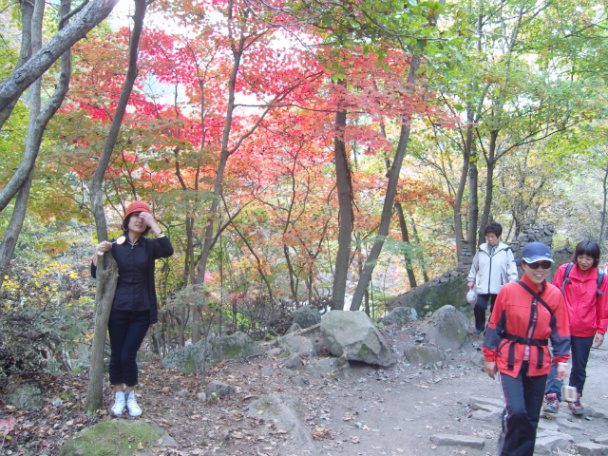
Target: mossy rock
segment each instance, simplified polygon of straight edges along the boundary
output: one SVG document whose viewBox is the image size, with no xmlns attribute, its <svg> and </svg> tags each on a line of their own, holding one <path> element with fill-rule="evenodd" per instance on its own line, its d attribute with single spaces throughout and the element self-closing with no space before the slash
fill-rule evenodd
<svg viewBox="0 0 608 456">
<path fill-rule="evenodd" d="M 176 443 L 164 430 L 154 423 L 148 423 L 141 420 L 119 420 L 105 421 L 79 432 L 73 439 L 65 442 L 59 451 L 59 456 L 132 456 L 135 452 L 140 456 L 151 456 L 157 454 L 151 449 L 161 447 L 177 447 Z"/>
</svg>

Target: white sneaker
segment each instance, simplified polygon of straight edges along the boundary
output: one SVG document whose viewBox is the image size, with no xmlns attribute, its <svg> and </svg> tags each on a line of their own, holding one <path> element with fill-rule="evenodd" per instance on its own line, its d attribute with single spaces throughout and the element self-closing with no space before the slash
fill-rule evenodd
<svg viewBox="0 0 608 456">
<path fill-rule="evenodd" d="M 125 400 L 125 393 L 123 392 L 116 392 L 115 395 L 115 402 L 113 406 L 111 407 L 111 411 L 114 416 L 118 416 L 122 415 L 126 405 Z"/>
<path fill-rule="evenodd" d="M 130 391 L 127 395 L 126 402 L 126 406 L 128 410 L 131 417 L 137 417 L 141 415 L 142 411 L 138 404 L 137 404 L 135 396 L 134 391 Z"/>
</svg>

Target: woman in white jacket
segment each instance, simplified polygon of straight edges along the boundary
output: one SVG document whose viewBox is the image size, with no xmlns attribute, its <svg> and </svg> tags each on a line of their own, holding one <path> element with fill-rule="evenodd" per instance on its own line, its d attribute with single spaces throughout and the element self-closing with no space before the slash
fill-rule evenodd
<svg viewBox="0 0 608 456">
<path fill-rule="evenodd" d="M 499 241 L 502 233 L 502 226 L 496 222 L 491 222 L 486 227 L 484 231 L 487 242 L 482 244 L 476 252 L 468 277 L 468 289 L 475 287 L 477 295 L 477 301 L 474 307 L 475 325 L 475 334 L 480 334 L 484 331 L 486 323 L 486 310 L 489 306 L 491 312 L 494 301 L 504 283 L 518 281 L 518 274 L 513 253 L 508 245 Z"/>
</svg>

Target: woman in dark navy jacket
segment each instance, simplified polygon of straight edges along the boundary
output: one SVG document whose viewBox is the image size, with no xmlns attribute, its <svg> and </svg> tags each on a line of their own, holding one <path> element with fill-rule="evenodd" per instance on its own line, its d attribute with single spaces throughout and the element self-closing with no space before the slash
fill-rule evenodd
<svg viewBox="0 0 608 456">
<path fill-rule="evenodd" d="M 142 415 L 142 411 L 136 401 L 134 389 L 138 382 L 138 373 L 136 359 L 137 352 L 150 326 L 158 321 L 158 310 L 154 276 L 155 259 L 172 256 L 173 248 L 168 238 L 164 236 L 146 203 L 135 201 L 128 206 L 123 223 L 124 234 L 114 242 L 103 241 L 97 245 L 91 268 L 92 277 L 96 277 L 97 256 L 110 250 L 117 263 L 119 272 L 119 278 L 108 323 L 111 354 L 109 371 L 115 402 L 111 409 L 114 416 L 121 416 L 126 406 L 130 415 L 134 417 Z M 151 230 L 157 239 L 149 239 L 144 236 Z"/>
</svg>

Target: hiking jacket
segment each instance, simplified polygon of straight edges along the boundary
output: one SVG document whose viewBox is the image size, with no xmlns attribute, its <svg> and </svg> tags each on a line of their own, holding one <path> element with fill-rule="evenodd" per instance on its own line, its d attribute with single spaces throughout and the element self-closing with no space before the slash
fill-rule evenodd
<svg viewBox="0 0 608 456">
<path fill-rule="evenodd" d="M 133 247 L 128 241 L 120 245 L 116 243 L 112 244 L 111 252 L 118 265 L 119 275 L 117 286 L 111 310 L 126 311 L 150 311 L 150 325 L 158 322 L 158 306 L 154 276 L 155 260 L 173 255 L 173 246 L 167 237 L 153 238 L 149 239 L 141 236 Z M 91 262 L 91 274 L 95 279 L 97 270 L 96 266 Z"/>
<path fill-rule="evenodd" d="M 568 313 L 564 299 L 559 289 L 545 280 L 540 298 L 550 307 L 550 311 L 517 282 L 505 284 L 497 296 L 487 328 L 482 348 L 486 362 L 497 362 L 497 369 L 502 373 L 516 378 L 521 368 L 526 348 L 529 347 L 529 358 L 528 375 L 533 376 L 548 374 L 551 369 L 551 355 L 547 341 L 551 340 L 554 362 L 568 362 L 570 346 L 570 335 L 568 319 Z M 525 274 L 520 281 L 537 293 L 541 290 Z M 522 338 L 518 341 L 512 340 L 517 337 Z M 528 335 L 532 327 L 532 333 Z"/>
<path fill-rule="evenodd" d="M 600 289 L 604 296 L 598 294 L 597 281 L 598 277 L 597 268 L 592 268 L 586 271 L 582 271 L 575 262 L 569 273 L 568 282 L 564 285 L 564 277 L 568 263 L 561 265 L 556 272 L 553 281 L 554 285 L 563 291 L 569 317 L 571 335 L 578 337 L 593 337 L 598 332 L 604 335 L 608 326 L 608 319 L 604 318 L 608 316 L 608 303 L 607 299 L 608 291 L 608 279 L 604 277 Z"/>
<path fill-rule="evenodd" d="M 493 254 L 490 254 L 491 248 L 488 243 L 483 243 L 478 249 L 473 259 L 473 262 L 468 277 L 468 282 L 475 282 L 475 290 L 478 295 L 485 294 L 497 294 L 505 283 L 517 281 L 518 275 L 513 253 L 509 246 L 504 243 L 499 242 L 496 247 Z"/>
</svg>

